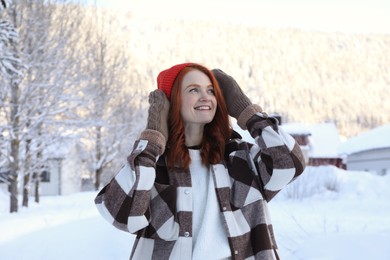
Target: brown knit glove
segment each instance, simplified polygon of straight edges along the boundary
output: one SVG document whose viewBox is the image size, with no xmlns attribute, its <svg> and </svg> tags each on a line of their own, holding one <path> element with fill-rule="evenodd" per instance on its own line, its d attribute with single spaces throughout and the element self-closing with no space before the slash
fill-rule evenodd
<svg viewBox="0 0 390 260">
<path fill-rule="evenodd" d="M 155 130 L 161 133 L 165 137 L 165 141 L 169 140 L 168 139 L 168 116 L 170 104 L 166 96 L 163 91 L 157 89 L 149 93 L 149 104 L 147 124 L 146 128 L 148 129 Z"/>
<path fill-rule="evenodd" d="M 253 105 L 249 98 L 244 94 L 234 78 L 219 69 L 213 69 L 212 72 L 217 80 L 222 91 L 226 104 L 229 114 L 233 117 L 237 119 L 237 123 L 241 128 L 246 129 L 246 124 L 250 117 L 254 115 L 257 112 L 262 112 L 261 107 L 257 105 Z"/>
<path fill-rule="evenodd" d="M 233 117 L 237 119 L 243 110 L 247 107 L 252 104 L 248 97 L 244 94 L 234 78 L 219 69 L 213 69 L 212 71 L 214 75 L 218 82 L 223 94 L 228 110 L 229 114 Z"/>
</svg>

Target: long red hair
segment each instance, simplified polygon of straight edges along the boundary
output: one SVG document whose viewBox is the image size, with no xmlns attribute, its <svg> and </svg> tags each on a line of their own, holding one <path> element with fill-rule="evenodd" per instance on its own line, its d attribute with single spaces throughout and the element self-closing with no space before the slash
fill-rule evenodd
<svg viewBox="0 0 390 260">
<path fill-rule="evenodd" d="M 229 120 L 228 111 L 221 90 L 217 81 L 211 71 L 204 67 L 198 64 L 191 64 L 179 73 L 173 85 L 171 92 L 170 105 L 170 109 L 168 118 L 169 134 L 166 153 L 167 159 L 167 164 L 168 168 L 179 167 L 179 168 L 188 169 L 191 160 L 187 146 L 185 145 L 184 126 L 180 111 L 181 107 L 181 84 L 185 75 L 190 71 L 194 70 L 198 70 L 206 74 L 209 78 L 214 88 L 214 92 L 217 102 L 216 114 L 211 122 L 205 125 L 201 147 L 201 154 L 202 162 L 206 165 L 219 163 L 223 159 L 225 144 L 230 136 L 232 131 Z"/>
</svg>

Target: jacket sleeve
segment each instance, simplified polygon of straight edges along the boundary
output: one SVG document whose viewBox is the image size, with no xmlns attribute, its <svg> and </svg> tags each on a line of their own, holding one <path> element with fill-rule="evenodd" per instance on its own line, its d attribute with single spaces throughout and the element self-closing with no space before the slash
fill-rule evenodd
<svg viewBox="0 0 390 260">
<path fill-rule="evenodd" d="M 153 130 L 146 130 L 141 133 L 141 137 L 135 142 L 133 150 L 129 156 L 127 162 L 110 182 L 100 191 L 95 199 L 95 203 L 98 210 L 101 215 L 118 229 L 132 233 L 135 233 L 149 224 L 150 220 L 150 214 L 149 209 L 151 194 L 151 190 L 154 184 L 156 174 L 155 170 L 157 158 L 164 152 L 165 144 L 164 138 L 161 133 Z"/>
<path fill-rule="evenodd" d="M 283 188 L 298 177 L 303 171 L 305 167 L 305 161 L 300 147 L 292 136 L 286 133 L 282 128 L 278 128 L 278 122 L 275 118 L 269 117 L 264 113 L 258 112 L 248 120 L 246 126 L 251 135 L 255 140 L 255 144 L 251 149 L 250 153 L 256 170 L 258 175 L 263 195 L 268 202 Z"/>
</svg>

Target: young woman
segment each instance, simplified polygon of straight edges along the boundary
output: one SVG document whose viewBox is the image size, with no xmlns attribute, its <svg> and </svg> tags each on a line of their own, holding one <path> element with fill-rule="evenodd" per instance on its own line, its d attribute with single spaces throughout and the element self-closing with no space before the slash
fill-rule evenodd
<svg viewBox="0 0 390 260">
<path fill-rule="evenodd" d="M 252 104 L 233 78 L 219 69 L 211 71 L 201 65 L 193 63 L 185 63 L 176 65 L 160 73 L 157 79 L 158 89 L 150 93 L 147 126 L 136 142 L 127 162 L 111 182 L 100 191 L 95 200 L 96 204 L 102 216 L 119 229 L 136 234 L 136 238 L 130 258 L 135 259 L 279 259 L 272 226 L 268 212 L 267 203 L 284 187 L 304 171 L 304 161 L 300 148 L 293 138 L 278 128 L 277 120 L 266 115 L 258 105 Z M 243 129 L 247 129 L 255 140 L 255 144 L 245 142 L 232 128 L 229 122 L 229 115 L 237 119 L 238 125 Z"/>
</svg>

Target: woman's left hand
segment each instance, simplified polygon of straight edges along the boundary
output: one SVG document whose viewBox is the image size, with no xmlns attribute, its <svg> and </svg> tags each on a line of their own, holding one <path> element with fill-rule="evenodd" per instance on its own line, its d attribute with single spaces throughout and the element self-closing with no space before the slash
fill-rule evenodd
<svg viewBox="0 0 390 260">
<path fill-rule="evenodd" d="M 250 100 L 243 92 L 236 81 L 235 81 L 233 77 L 227 74 L 219 69 L 213 69 L 212 72 L 217 80 L 219 84 L 221 90 L 222 90 L 226 105 L 228 109 L 229 115 L 237 119 L 240 115 L 242 111 L 253 103 Z"/>
</svg>

